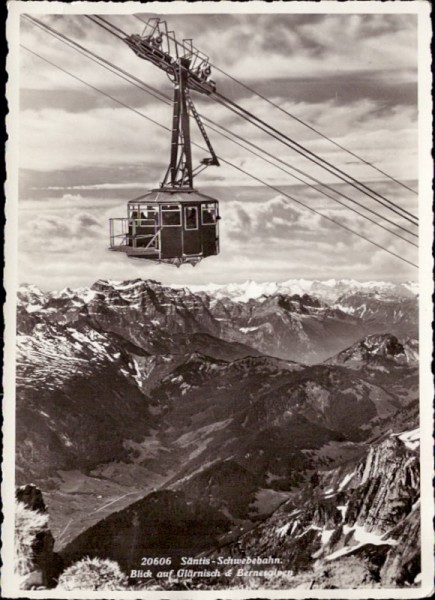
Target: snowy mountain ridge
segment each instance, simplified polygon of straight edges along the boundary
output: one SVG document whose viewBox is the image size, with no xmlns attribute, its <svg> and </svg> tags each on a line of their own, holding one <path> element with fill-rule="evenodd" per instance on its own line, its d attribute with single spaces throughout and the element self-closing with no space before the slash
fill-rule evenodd
<svg viewBox="0 0 435 600">
<path fill-rule="evenodd" d="M 304 279 L 290 279 L 282 282 L 263 282 L 259 283 L 251 280 L 242 283 L 194 285 L 173 285 L 174 288 L 186 287 L 193 292 L 204 292 L 218 299 L 226 297 L 236 302 L 247 302 L 251 299 L 257 299 L 278 294 L 310 294 L 328 302 L 336 302 L 341 295 L 359 292 L 372 293 L 383 295 L 388 294 L 403 297 L 414 297 L 418 295 L 418 284 L 414 282 L 395 283 L 379 281 L 372 281 L 362 282 L 351 279 L 308 280 Z"/>
<path fill-rule="evenodd" d="M 329 303 L 336 303 L 341 296 L 359 293 L 371 294 L 375 297 L 392 296 L 403 298 L 414 298 L 418 296 L 419 291 L 417 282 L 408 282 L 394 283 L 382 281 L 369 281 L 363 282 L 351 279 L 308 280 L 304 279 L 290 279 L 285 281 L 267 282 L 257 282 L 250 280 L 240 283 L 217 284 L 213 283 L 203 284 L 163 284 L 164 287 L 180 290 L 187 290 L 193 293 L 205 293 L 217 300 L 224 298 L 230 299 L 234 302 L 245 303 L 252 299 L 261 301 L 270 296 L 279 294 L 294 295 L 300 295 L 309 294 Z M 21 298 L 33 303 L 45 296 L 58 299 L 75 297 L 87 304 L 96 294 L 91 288 L 83 287 L 74 289 L 66 288 L 58 291 L 42 292 L 35 284 L 23 284 L 18 288 Z M 113 289 L 118 291 L 133 292 L 135 287 L 141 287 L 145 280 L 138 279 L 134 280 L 122 281 L 109 280 L 102 282 Z M 152 284 L 163 285 L 148 279 L 147 284 Z"/>
<path fill-rule="evenodd" d="M 348 287 L 329 281 L 321 285 L 340 294 L 341 309 L 311 294 L 278 292 L 245 301 L 161 284 L 152 280 L 135 279 L 118 282 L 99 280 L 90 287 L 43 292 L 31 284 L 18 291 L 17 322 L 16 464 L 18 485 L 36 482 L 47 500 L 52 532 L 63 560 L 72 562 L 84 556 L 111 556 L 127 574 L 145 556 L 187 545 L 193 556 L 212 551 L 259 556 L 277 556 L 299 577 L 310 578 L 319 566 L 329 572 L 327 580 L 342 584 L 343 574 L 352 573 L 352 585 L 385 582 L 412 584 L 420 571 L 418 501 L 418 428 L 417 297 Z M 245 291 L 255 293 L 253 282 Z"/>
</svg>

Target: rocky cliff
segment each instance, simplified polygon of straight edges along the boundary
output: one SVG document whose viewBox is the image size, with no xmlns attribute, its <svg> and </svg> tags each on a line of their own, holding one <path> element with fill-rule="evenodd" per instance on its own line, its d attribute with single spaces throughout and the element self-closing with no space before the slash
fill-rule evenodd
<svg viewBox="0 0 435 600">
<path fill-rule="evenodd" d="M 24 590 L 55 587 L 64 562 L 58 554 L 54 552 L 54 539 L 49 527 L 49 518 L 41 491 L 35 485 L 29 484 L 16 488 L 15 533 L 15 574 L 19 588 Z"/>
<path fill-rule="evenodd" d="M 18 309 L 17 402 L 17 478 L 20 484 L 32 480 L 42 487 L 57 545 L 68 563 L 86 555 L 117 560 L 127 573 L 143 552 L 165 553 L 169 538 L 176 559 L 187 545 L 190 553 L 209 553 L 221 548 L 243 552 L 277 552 L 298 577 L 311 577 L 321 588 L 316 568 L 326 569 L 330 583 L 343 576 L 343 563 L 364 559 L 360 577 L 372 585 L 389 581 L 394 585 L 413 581 L 418 543 L 418 461 L 412 432 L 418 425 L 418 360 L 414 324 L 416 297 L 410 286 L 376 288 L 342 283 L 278 287 L 269 293 L 238 295 L 220 290 L 195 292 L 161 285 L 153 281 L 136 280 L 124 282 L 97 281 L 91 288 L 46 293 L 27 285 L 20 290 Z M 354 309 L 358 293 L 363 304 L 372 293 L 370 307 Z M 384 472 L 389 472 L 391 493 L 387 490 Z M 406 328 L 406 337 L 390 332 Z"/>
<path fill-rule="evenodd" d="M 387 436 L 373 445 L 365 458 L 340 468 L 322 472 L 305 487 L 258 526 L 242 536 L 225 551 L 231 556 L 275 556 L 281 559 L 281 567 L 293 570 L 295 575 L 302 575 L 316 587 L 344 587 L 349 575 L 346 571 L 354 561 L 365 568 L 353 573 L 353 586 L 382 587 L 412 585 L 420 573 L 419 439 L 417 430 Z"/>
</svg>

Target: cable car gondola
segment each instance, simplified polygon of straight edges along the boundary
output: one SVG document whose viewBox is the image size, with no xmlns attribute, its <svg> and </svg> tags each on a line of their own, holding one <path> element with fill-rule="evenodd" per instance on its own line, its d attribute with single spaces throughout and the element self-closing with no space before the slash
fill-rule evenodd
<svg viewBox="0 0 435 600">
<path fill-rule="evenodd" d="M 128 202 L 127 217 L 110 219 L 110 250 L 125 252 L 128 257 L 168 263 L 178 266 L 188 263 L 194 266 L 202 259 L 219 253 L 219 206 L 217 200 L 199 192 L 193 188 L 193 177 L 208 166 L 219 166 L 219 162 L 189 93 L 189 88 L 209 95 L 216 87 L 209 79 L 211 71 L 206 57 L 193 48 L 192 43 L 181 57 L 178 52 L 178 44 L 175 40 L 176 57 L 170 55 L 169 38 L 166 23 L 157 19 L 151 19 L 148 24 L 153 29 L 145 35 L 131 35 L 124 40 L 137 55 L 160 67 L 167 73 L 174 85 L 173 120 L 170 163 L 160 187 Z M 203 159 L 198 167 L 193 171 L 190 133 L 189 112 L 193 115 L 206 144 L 211 156 Z M 162 38 L 167 40 L 167 52 L 162 46 Z"/>
<path fill-rule="evenodd" d="M 218 201 L 196 191 L 187 192 L 183 190 L 172 192 L 156 189 L 137 199 L 129 201 L 127 206 L 128 218 L 111 219 L 111 249 L 125 252 L 128 257 L 152 260 L 169 263 L 179 266 L 186 263 L 195 265 L 202 259 L 219 253 L 218 216 Z M 116 233 L 116 226 L 121 226 L 121 232 Z"/>
</svg>

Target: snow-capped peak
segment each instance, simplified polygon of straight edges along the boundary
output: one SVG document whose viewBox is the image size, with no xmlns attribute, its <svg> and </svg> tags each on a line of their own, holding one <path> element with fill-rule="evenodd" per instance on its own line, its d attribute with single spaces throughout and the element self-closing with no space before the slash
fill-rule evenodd
<svg viewBox="0 0 435 600">
<path fill-rule="evenodd" d="M 416 429 L 403 432 L 399 434 L 393 434 L 393 436 L 398 438 L 408 448 L 412 450 L 416 450 L 420 444 L 420 429 L 416 427 Z"/>
<path fill-rule="evenodd" d="M 204 292 L 218 299 L 226 297 L 236 302 L 247 302 L 251 299 L 257 299 L 276 294 L 301 295 L 306 294 L 313 295 L 327 302 L 336 302 L 340 296 L 358 292 L 370 292 L 384 294 L 390 294 L 394 296 L 416 296 L 418 292 L 418 284 L 414 282 L 396 283 L 377 281 L 360 282 L 353 279 L 346 279 L 338 280 L 334 279 L 322 280 L 291 279 L 280 282 L 256 282 L 249 279 L 243 283 L 218 284 L 214 283 L 189 285 L 173 285 L 174 288 L 186 287 L 193 292 Z"/>
</svg>

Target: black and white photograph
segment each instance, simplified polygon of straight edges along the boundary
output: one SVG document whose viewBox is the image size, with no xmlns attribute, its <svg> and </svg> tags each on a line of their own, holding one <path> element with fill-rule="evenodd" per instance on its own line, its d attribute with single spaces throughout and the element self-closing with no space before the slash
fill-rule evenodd
<svg viewBox="0 0 435 600">
<path fill-rule="evenodd" d="M 2 592 L 4 598 L 216 598 L 425 598 L 433 591 L 432 306 L 432 253 L 430 4 L 426 2 L 42 2 L 8 1 L 5 281 L 5 319 Z"/>
</svg>

